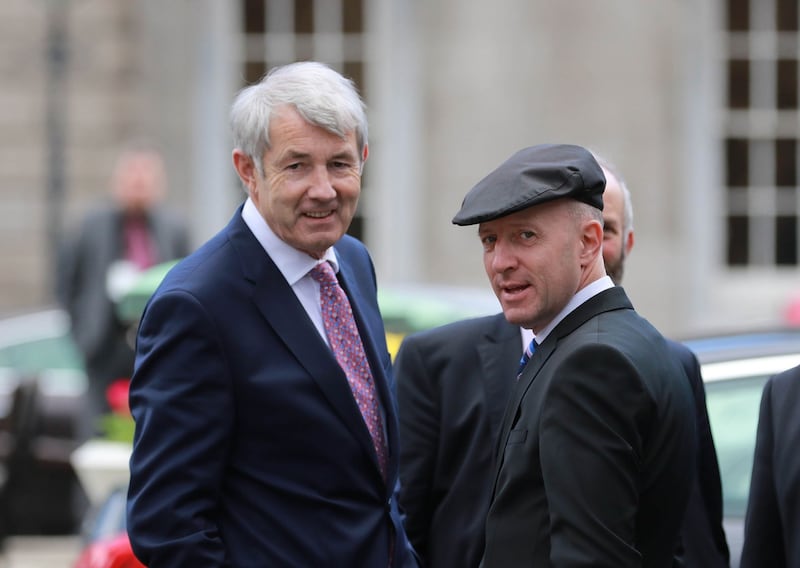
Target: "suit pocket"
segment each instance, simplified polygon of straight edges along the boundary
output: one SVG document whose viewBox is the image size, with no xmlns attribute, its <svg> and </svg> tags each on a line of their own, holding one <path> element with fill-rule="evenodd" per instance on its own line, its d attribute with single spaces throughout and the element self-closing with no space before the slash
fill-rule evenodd
<svg viewBox="0 0 800 568">
<path fill-rule="evenodd" d="M 512 429 L 509 433 L 506 445 L 508 446 L 511 445 L 520 444 L 524 443 L 527 437 L 527 429 Z"/>
</svg>

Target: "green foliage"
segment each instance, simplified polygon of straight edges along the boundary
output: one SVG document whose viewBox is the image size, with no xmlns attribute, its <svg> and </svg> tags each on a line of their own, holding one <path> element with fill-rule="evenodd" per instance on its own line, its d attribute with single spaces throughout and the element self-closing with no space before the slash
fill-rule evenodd
<svg viewBox="0 0 800 568">
<path fill-rule="evenodd" d="M 100 417 L 100 427 L 103 434 L 103 438 L 112 441 L 132 443 L 133 439 L 135 423 L 130 415 L 123 415 L 115 413 L 111 413 Z"/>
</svg>

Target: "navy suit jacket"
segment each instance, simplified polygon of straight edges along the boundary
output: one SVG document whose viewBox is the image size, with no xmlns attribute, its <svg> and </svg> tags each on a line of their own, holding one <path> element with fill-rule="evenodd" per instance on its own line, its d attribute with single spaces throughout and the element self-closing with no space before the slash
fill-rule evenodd
<svg viewBox="0 0 800 568">
<path fill-rule="evenodd" d="M 398 431 L 396 410 L 391 393 L 391 364 L 377 302 L 375 274 L 368 253 L 359 241 L 345 236 L 335 247 L 340 268 L 339 279 L 350 300 L 383 406 L 389 453 L 388 480 L 382 478 L 371 439 L 343 372 L 290 287 L 242 219 L 240 207 L 227 227 L 171 271 L 148 304 L 139 328 L 135 371 L 129 397 L 136 424 L 128 502 L 128 531 L 135 554 L 151 568 L 185 566 L 334 566 L 396 567 L 417 566 L 406 537 L 395 500 L 398 463 Z"/>
<path fill-rule="evenodd" d="M 800 365 L 779 374 L 768 380 L 764 388 L 761 402 L 754 459 L 745 525 L 741 568 L 787 568 L 800 566 L 800 411 Z"/>
</svg>

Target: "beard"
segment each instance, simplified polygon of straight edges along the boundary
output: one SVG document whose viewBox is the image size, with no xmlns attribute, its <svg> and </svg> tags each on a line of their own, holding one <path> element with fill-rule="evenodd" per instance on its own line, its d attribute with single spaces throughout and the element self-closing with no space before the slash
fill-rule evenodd
<svg viewBox="0 0 800 568">
<path fill-rule="evenodd" d="M 605 264 L 606 272 L 616 286 L 621 285 L 624 269 L 625 254 L 624 249 L 621 249 L 620 255 L 615 259 L 606 261 Z"/>
</svg>

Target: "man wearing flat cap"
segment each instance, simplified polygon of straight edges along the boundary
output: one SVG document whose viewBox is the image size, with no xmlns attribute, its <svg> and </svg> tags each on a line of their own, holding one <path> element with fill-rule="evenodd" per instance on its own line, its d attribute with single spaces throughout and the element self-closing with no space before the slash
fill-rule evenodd
<svg viewBox="0 0 800 568">
<path fill-rule="evenodd" d="M 536 338 L 523 359 L 500 430 L 491 503 L 486 523 L 486 545 L 482 564 L 484 568 L 528 566 L 670 567 L 690 489 L 695 448 L 692 396 L 684 373 L 659 332 L 635 312 L 622 287 L 615 287 L 605 272 L 602 255 L 602 196 L 606 181 L 601 168 L 588 150 L 574 145 L 540 145 L 520 150 L 470 190 L 453 222 L 458 225 L 478 225 L 486 273 L 509 322 L 532 329 Z"/>
</svg>

